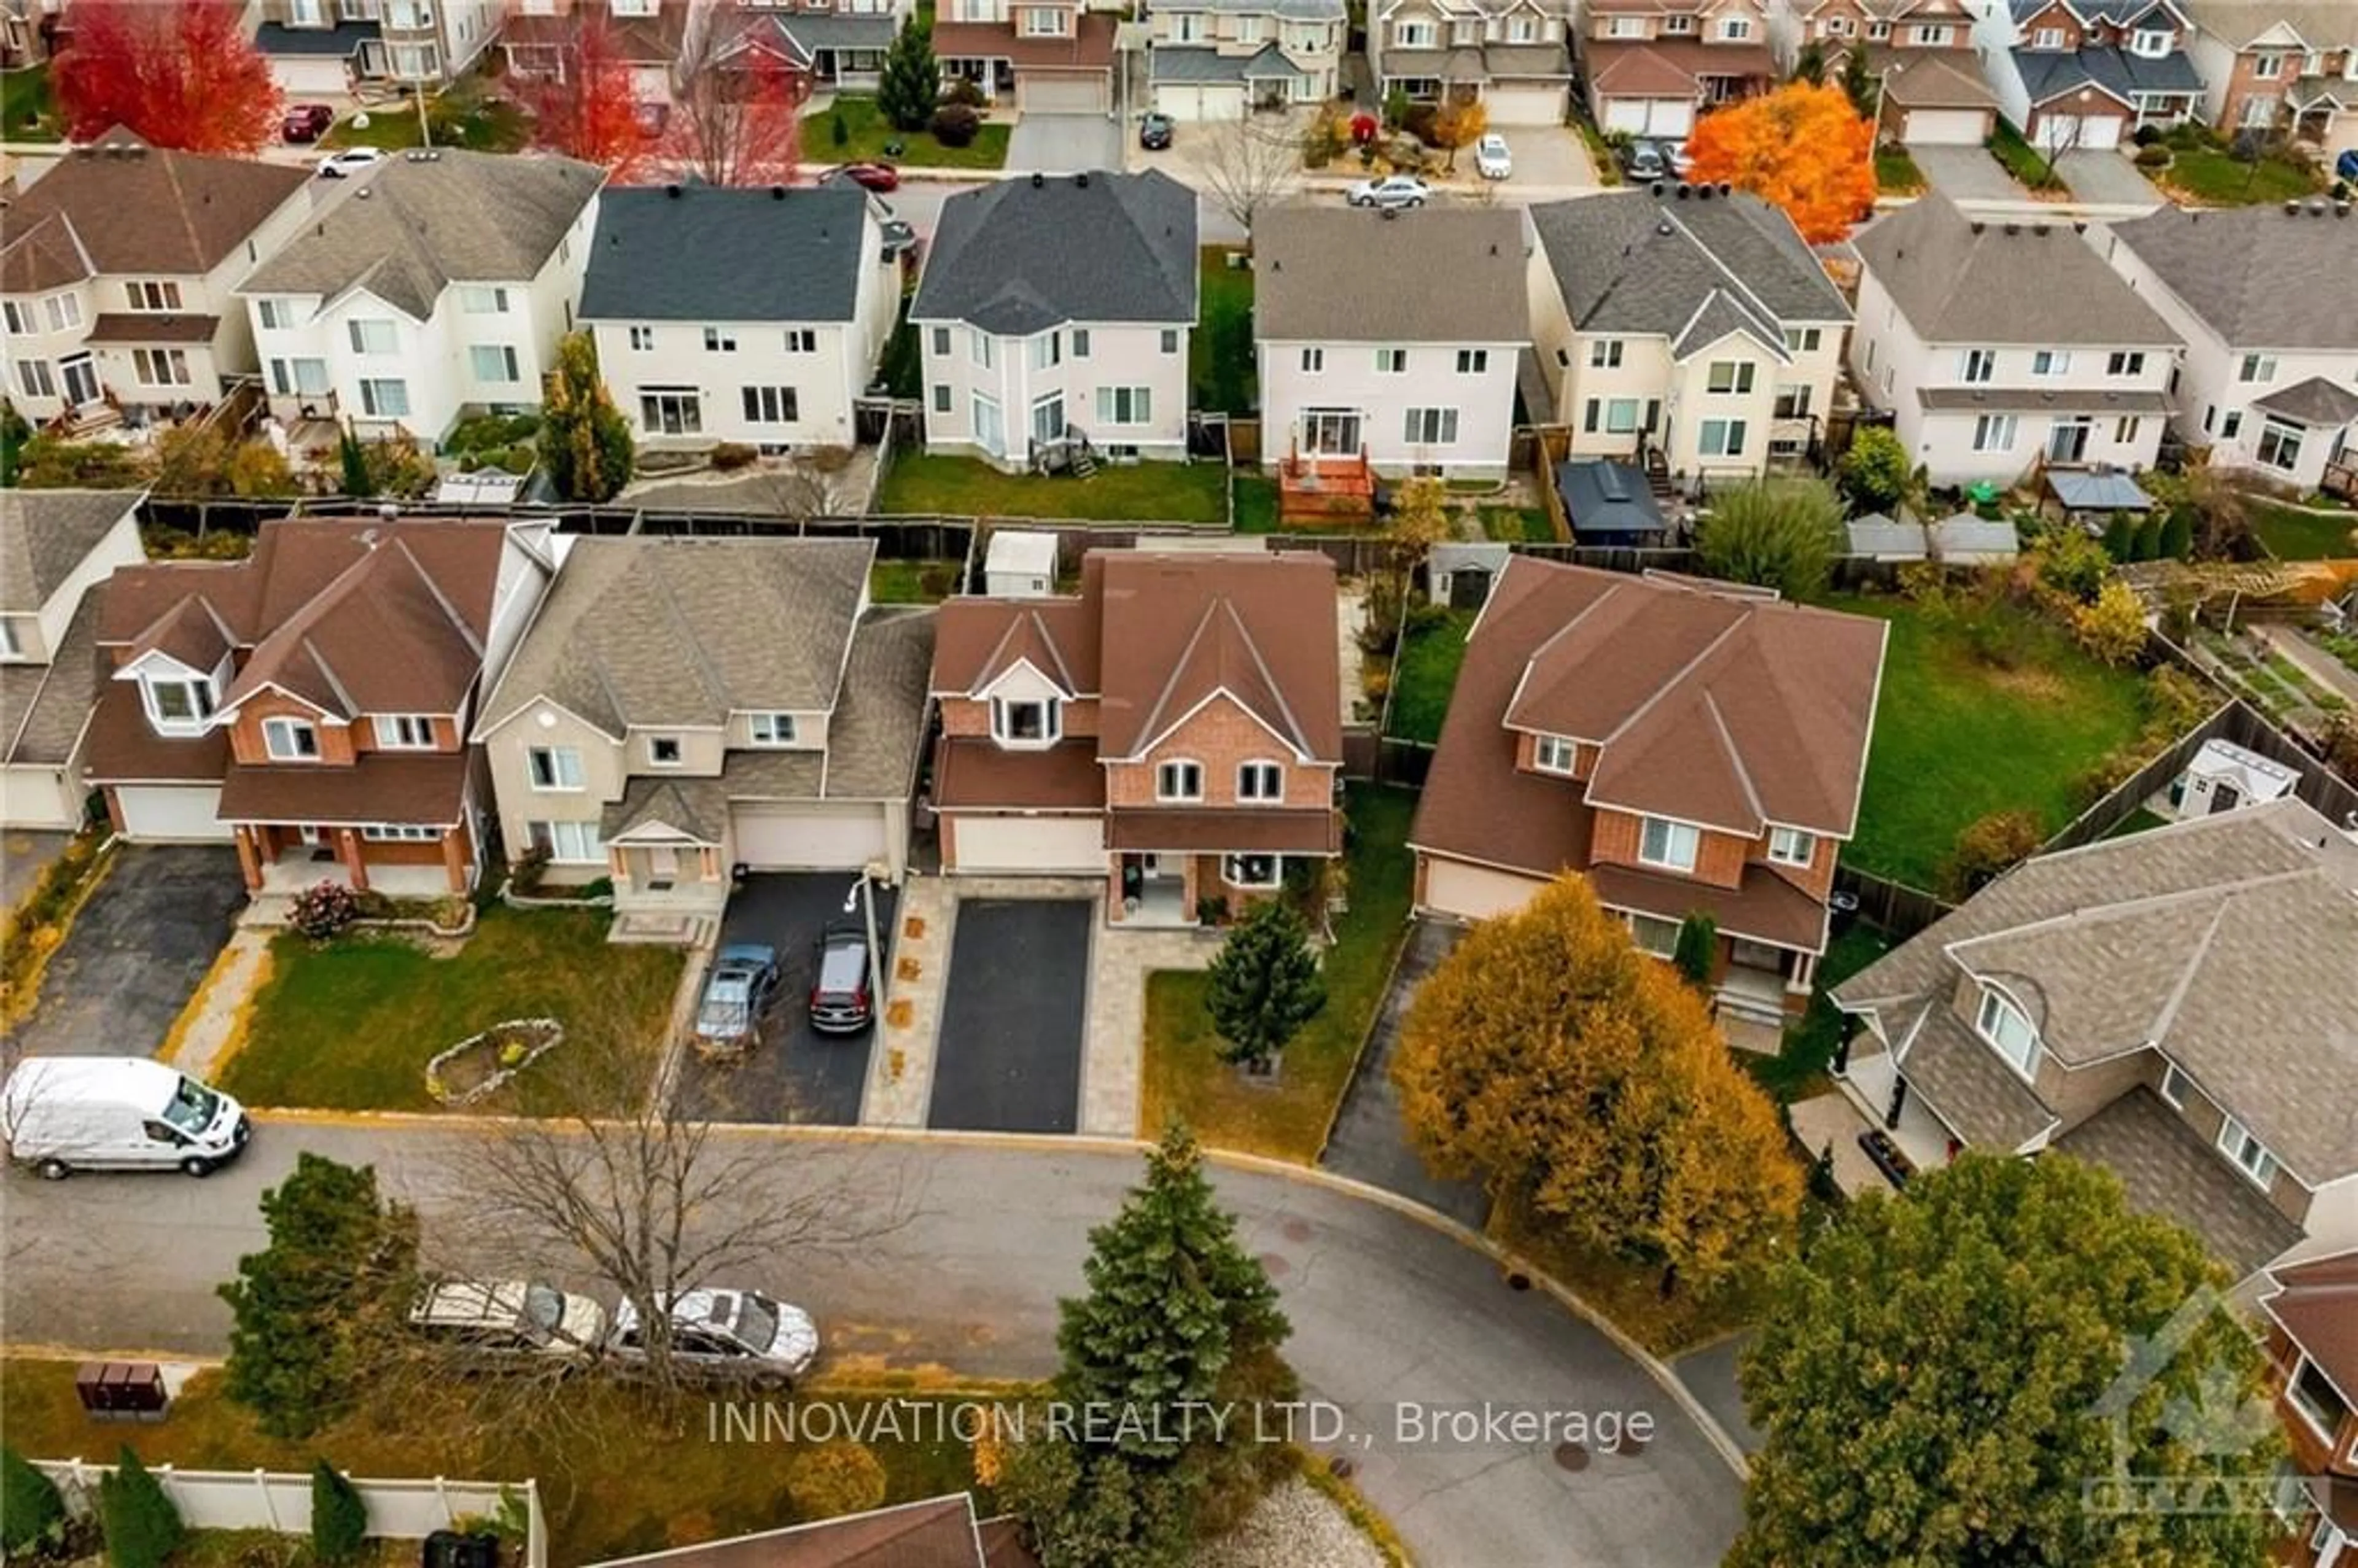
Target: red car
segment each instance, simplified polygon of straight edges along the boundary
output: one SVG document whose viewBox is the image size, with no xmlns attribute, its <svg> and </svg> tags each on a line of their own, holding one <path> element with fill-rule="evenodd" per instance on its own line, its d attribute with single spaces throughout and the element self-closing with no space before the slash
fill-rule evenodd
<svg viewBox="0 0 2358 1568">
<path fill-rule="evenodd" d="M 898 189 L 901 178 L 896 168 L 887 163 L 862 162 L 844 165 L 834 173 L 874 192 L 891 192 Z"/>
<path fill-rule="evenodd" d="M 281 129 L 283 140 L 287 143 L 314 143 L 334 122 L 334 112 L 329 105 L 319 103 L 300 103 L 289 107 L 283 118 Z"/>
</svg>

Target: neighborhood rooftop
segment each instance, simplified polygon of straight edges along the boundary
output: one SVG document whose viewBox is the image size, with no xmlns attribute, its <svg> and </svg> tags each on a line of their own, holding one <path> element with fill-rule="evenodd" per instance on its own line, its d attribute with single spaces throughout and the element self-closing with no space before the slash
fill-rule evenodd
<svg viewBox="0 0 2358 1568">
<path fill-rule="evenodd" d="M 1393 216 L 1347 208 L 1292 203 L 1260 211 L 1253 233 L 1258 330 L 1263 341 L 1487 343 L 1518 343 L 1528 337 L 1527 243 L 1520 213 L 1511 209 L 1431 208 Z"/>
<path fill-rule="evenodd" d="M 1096 174 L 1005 179 L 951 196 L 944 203 L 911 315 L 912 320 L 959 320 L 995 335 L 1032 334 L 1065 324 L 1192 323 L 1196 317 L 1196 197 L 1192 190 L 1157 171 L 1136 175 Z"/>
<path fill-rule="evenodd" d="M 297 167 L 153 148 L 120 129 L 92 145 L 76 148 L 40 178 L 0 204 L 0 290 L 14 295 L 48 291 L 101 274 L 189 276 L 204 274 L 232 255 L 259 223 L 309 183 L 309 171 Z"/>
<path fill-rule="evenodd" d="M 2320 200 L 2288 210 L 2272 203 L 2218 211 L 2184 211 L 2167 205 L 2112 227 L 2112 243 L 2129 249 L 2230 346 L 2358 351 L 2358 218 Z M 2342 301 L 2342 308 L 2326 308 L 2327 301 Z"/>
<path fill-rule="evenodd" d="M 853 319 L 865 252 L 868 194 L 856 187 L 828 186 L 790 189 L 737 189 L 689 183 L 611 189 L 602 196 L 579 313 L 583 319 L 824 322 Z"/>
</svg>

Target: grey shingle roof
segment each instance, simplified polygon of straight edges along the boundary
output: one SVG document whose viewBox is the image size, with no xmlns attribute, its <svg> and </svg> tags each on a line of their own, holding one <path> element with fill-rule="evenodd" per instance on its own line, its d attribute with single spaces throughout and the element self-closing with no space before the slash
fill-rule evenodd
<svg viewBox="0 0 2358 1568">
<path fill-rule="evenodd" d="M 608 805 L 601 813 L 600 838 L 608 841 L 656 824 L 676 829 L 704 844 L 721 844 L 728 819 L 728 794 L 721 778 L 640 774 L 630 779 L 621 798 Z"/>
<path fill-rule="evenodd" d="M 931 610 L 871 610 L 854 634 L 840 702 L 829 726 L 824 793 L 828 800 L 904 799 L 912 793 L 922 744 L 936 616 Z"/>
<path fill-rule="evenodd" d="M 2344 0 L 2180 0 L 2181 7 L 2198 27 L 2221 38 L 2238 49 L 2277 25 L 2289 25 L 2310 49 L 2328 49 L 2339 47 L 2358 47 L 2358 9 Z"/>
<path fill-rule="evenodd" d="M 67 762 L 90 720 L 98 688 L 98 655 L 95 637 L 99 596 L 84 594 L 49 664 L 0 663 L 0 761 L 11 764 L 56 764 Z"/>
<path fill-rule="evenodd" d="M 1272 42 L 1249 56 L 1224 54 L 1211 48 L 1157 48 L 1150 55 L 1152 80 L 1159 83 L 1219 83 L 1300 78 L 1306 75 Z"/>
<path fill-rule="evenodd" d="M 2029 1087 L 1948 1009 L 1945 997 L 1938 997 L 1923 1011 L 1910 1038 L 1902 1037 L 1899 1061 L 1907 1078 L 1920 1088 L 1929 1105 L 1964 1141 L 1994 1151 L 2011 1152 L 2051 1128 L 2057 1119 Z"/>
<path fill-rule="evenodd" d="M 913 320 L 962 320 L 993 334 L 1029 335 L 1065 323 L 1193 323 L 1196 314 L 1197 217 L 1195 192 L 1157 171 L 1133 175 L 1097 174 L 1001 180 L 945 200 L 911 314 Z"/>
<path fill-rule="evenodd" d="M 2179 339 L 2168 324 L 2082 239 L 2066 226 L 1970 221 L 1943 195 L 1935 191 L 1867 225 L 1853 242 L 1864 264 L 1891 296 L 1919 338 L 1929 344 L 2177 345 Z"/>
<path fill-rule="evenodd" d="M 517 282 L 535 277 L 603 182 L 603 171 L 592 165 L 561 157 L 445 150 L 427 155 L 398 155 L 353 178 L 352 190 L 243 282 L 240 293 L 336 296 L 356 285 L 422 320 L 444 288 L 452 282 Z"/>
<path fill-rule="evenodd" d="M 1852 314 L 1823 268 L 1781 212 L 1748 195 L 1704 198 L 1632 189 L 1531 208 L 1532 221 L 1574 323 L 1580 330 L 1682 337 L 1708 307 L 1718 322 L 1749 321 L 1756 335 L 1782 352 L 1782 323 L 1847 321 Z"/>
<path fill-rule="evenodd" d="M 2013 50 L 2013 58 L 2032 103 L 2039 104 L 2092 85 L 2133 106 L 2138 93 L 2197 93 L 2204 90 L 2201 76 L 2181 50 L 2157 59 L 2141 56 L 2119 47 L 2089 45 L 2073 51 Z"/>
<path fill-rule="evenodd" d="M 836 708 L 840 676 L 874 548 L 872 540 L 648 537 L 576 539 L 546 599 L 483 713 L 482 727 L 496 725 L 537 697 L 546 697 L 613 735 L 634 724 L 720 725 L 735 710 L 823 711 Z"/>
<path fill-rule="evenodd" d="M 1331 21 L 1344 19 L 1347 14 L 1345 0 L 1163 0 L 1157 8 L 1165 12 L 1198 11 L 1250 15 L 1273 15 L 1292 21 Z"/>
<path fill-rule="evenodd" d="M 377 41 L 383 36 L 380 21 L 343 21 L 331 27 L 295 27 L 276 21 L 265 21 L 258 26 L 253 41 L 257 51 L 267 57 L 294 58 L 351 58 L 365 43 Z"/>
<path fill-rule="evenodd" d="M 139 503 L 143 491 L 19 490 L 0 491 L 0 611 L 35 613 L 119 519 Z"/>
<path fill-rule="evenodd" d="M 2358 418 L 2358 394 L 2320 377 L 2312 377 L 2255 400 L 2254 407 L 2276 413 L 2313 427 L 2339 427 Z"/>
<path fill-rule="evenodd" d="M 2278 1212 L 2255 1186 L 2229 1169 L 2206 1141 L 2149 1091 L 2138 1087 L 2055 1141 L 2056 1151 L 2108 1168 L 2121 1179 L 2130 1205 L 2139 1211 L 2169 1217 L 2190 1229 L 2242 1276 L 2265 1266 L 2300 1239 L 2300 1228 Z"/>
<path fill-rule="evenodd" d="M 2156 1044 L 2208 1095 L 2242 1120 L 2301 1179 L 2314 1184 L 2358 1172 L 2358 846 L 2298 799 L 2285 799 L 2030 860 L 1984 890 L 1959 910 L 1834 989 L 1846 1010 L 1877 1012 L 1887 1038 L 1900 1038 L 1924 1008 L 1944 1009 L 1962 971 L 1998 981 L 2033 1013 L 2046 1050 L 2067 1066 L 2083 1066 L 2147 1044 Z"/>
<path fill-rule="evenodd" d="M 2345 306 L 2358 296 L 2358 222 L 2266 205 L 2195 212 L 2164 205 L 2152 213 L 2112 226 L 2113 241 L 2129 248 L 2231 348 L 2358 350 L 2358 312 Z"/>
<path fill-rule="evenodd" d="M 1344 341 L 1409 343 L 1516 343 L 1528 339 L 1527 244 L 1520 214 L 1514 208 L 1428 208 L 1389 217 L 1372 211 L 1296 202 L 1267 210 L 1257 218 L 1254 234 L 1257 337 L 1262 341 Z"/>
<path fill-rule="evenodd" d="M 586 320 L 847 322 L 855 317 L 860 270 L 874 260 L 864 246 L 868 196 L 855 186 L 787 189 L 781 198 L 768 189 L 689 185 L 610 189 L 601 199 L 579 313 Z"/>
</svg>

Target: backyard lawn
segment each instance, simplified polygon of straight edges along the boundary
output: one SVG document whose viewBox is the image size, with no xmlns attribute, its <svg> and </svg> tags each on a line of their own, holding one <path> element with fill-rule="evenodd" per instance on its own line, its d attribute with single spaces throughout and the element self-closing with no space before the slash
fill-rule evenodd
<svg viewBox="0 0 2358 1568">
<path fill-rule="evenodd" d="M 660 1048 L 683 957 L 668 948 L 610 946 L 603 940 L 610 916 L 602 911 L 516 911 L 496 904 L 481 913 L 476 931 L 445 957 L 396 935 L 352 932 L 321 946 L 288 931 L 273 942 L 267 976 L 252 1004 L 242 1044 L 221 1078 L 221 1087 L 248 1104 L 316 1108 L 434 1110 L 423 1081 L 427 1061 L 447 1047 L 503 1021 L 547 1017 L 570 1024 L 585 1000 L 638 1021 L 633 1034 L 644 1038 L 650 1073 Z"/>
<path fill-rule="evenodd" d="M 2271 554 L 2283 560 L 2358 558 L 2358 513 L 2319 514 L 2255 501 L 2251 508 L 2254 531 Z"/>
<path fill-rule="evenodd" d="M 949 596 L 956 583 L 960 563 L 944 560 L 877 560 L 871 568 L 870 589 L 871 601 L 878 604 L 926 604 L 938 602 Z"/>
<path fill-rule="evenodd" d="M 1280 490 L 1276 481 L 1260 474 L 1239 471 L 1233 480 L 1234 527 L 1238 534 L 1269 534 L 1278 531 L 1280 523 Z"/>
<path fill-rule="evenodd" d="M 47 64 L 42 64 L 0 73 L 0 139 L 30 142 L 49 142 L 59 139 L 59 131 L 54 118 L 54 104 L 49 92 Z"/>
<path fill-rule="evenodd" d="M 1195 407 L 1240 416 L 1252 413 L 1257 402 L 1257 375 L 1252 323 L 1255 281 L 1250 268 L 1229 265 L 1231 248 L 1209 245 L 1200 252 L 1199 322 L 1190 340 L 1190 384 Z"/>
<path fill-rule="evenodd" d="M 1558 542 L 1553 523 L 1544 507 L 1524 507 L 1486 506 L 1478 509 L 1486 538 L 1493 542 L 1546 544 Z"/>
<path fill-rule="evenodd" d="M 1475 618 L 1472 611 L 1446 610 L 1422 629 L 1406 633 L 1395 675 L 1388 733 L 1401 740 L 1436 744 L 1466 649 L 1466 640 Z"/>
<path fill-rule="evenodd" d="M 1006 122 L 985 119 L 971 145 L 957 148 L 943 145 L 928 131 L 906 133 L 896 130 L 880 114 L 873 97 L 838 97 L 831 109 L 805 116 L 802 134 L 804 157 L 808 161 L 843 163 L 875 161 L 904 166 L 971 169 L 996 169 L 1004 167 L 1011 127 Z M 839 119 L 846 139 L 838 145 L 833 127 Z M 887 144 L 899 144 L 901 151 L 887 151 Z"/>
<path fill-rule="evenodd" d="M 1102 467 L 1091 478 L 1005 474 L 976 459 L 910 451 L 896 455 L 880 488 L 875 512 L 888 516 L 933 514 L 1066 520 L 1184 522 L 1217 524 L 1226 523 L 1227 469 L 1217 462 L 1153 461 Z"/>
<path fill-rule="evenodd" d="M 2224 206 L 2269 203 L 2307 196 L 2322 189 L 2322 182 L 2308 165 L 2294 158 L 2270 156 L 2251 164 L 2236 160 L 2227 149 L 2204 145 L 2186 147 L 2174 146 L 2171 166 L 2158 173 L 2158 181 L 2205 205 Z"/>
<path fill-rule="evenodd" d="M 2060 629 L 2018 607 L 1998 604 L 1982 641 L 2012 649 L 2011 668 L 1977 657 L 1975 634 L 1956 622 L 1936 623 L 1919 606 L 1895 598 L 1836 596 L 1829 607 L 1881 618 L 1891 624 L 1856 838 L 1843 849 L 1843 860 L 1861 871 L 1934 891 L 1960 832 L 1985 815 L 2019 809 L 2034 812 L 2049 833 L 2061 828 L 2083 805 L 2080 780 L 2103 758 L 2137 735 L 2143 706 L 2139 676 L 2091 661 Z"/>
<path fill-rule="evenodd" d="M 1404 844 L 1416 796 L 1370 784 L 1352 784 L 1346 807 L 1352 832 L 1347 856 L 1349 909 L 1335 921 L 1335 942 L 1323 957 L 1326 1004 L 1284 1053 L 1277 1086 L 1249 1083 L 1217 1056 L 1220 1045 L 1205 1008 L 1208 979 L 1202 972 L 1163 971 L 1147 976 L 1144 1081 L 1141 1105 L 1141 1136 L 1157 1137 L 1170 1115 L 1183 1114 L 1206 1145 L 1309 1163 L 1316 1159 L 1386 985 L 1395 952 L 1405 933 L 1412 892 L 1412 857 Z"/>
</svg>

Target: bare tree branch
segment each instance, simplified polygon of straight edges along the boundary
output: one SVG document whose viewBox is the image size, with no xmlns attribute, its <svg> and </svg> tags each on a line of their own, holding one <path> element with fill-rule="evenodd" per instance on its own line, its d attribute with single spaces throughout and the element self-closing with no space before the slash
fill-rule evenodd
<svg viewBox="0 0 2358 1568">
<path fill-rule="evenodd" d="M 1256 213 L 1292 193 L 1298 185 L 1303 151 L 1283 120 L 1271 123 L 1246 114 L 1215 124 L 1203 133 L 1207 146 L 1199 161 L 1206 187 L 1226 213 L 1249 232 Z"/>
</svg>

